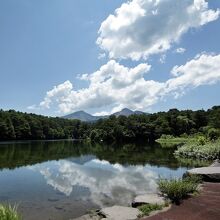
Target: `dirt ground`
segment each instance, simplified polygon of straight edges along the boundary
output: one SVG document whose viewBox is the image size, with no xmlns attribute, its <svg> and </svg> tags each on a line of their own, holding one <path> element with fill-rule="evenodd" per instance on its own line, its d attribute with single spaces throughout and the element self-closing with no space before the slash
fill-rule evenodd
<svg viewBox="0 0 220 220">
<path fill-rule="evenodd" d="M 160 213 L 156 215 L 141 219 L 144 220 L 198 220 L 220 220 L 220 183 L 212 183 L 206 182 L 202 185 L 202 189 L 199 195 L 188 199 L 183 201 L 179 206 L 175 205 L 172 205 L 172 206 L 168 211 Z"/>
</svg>

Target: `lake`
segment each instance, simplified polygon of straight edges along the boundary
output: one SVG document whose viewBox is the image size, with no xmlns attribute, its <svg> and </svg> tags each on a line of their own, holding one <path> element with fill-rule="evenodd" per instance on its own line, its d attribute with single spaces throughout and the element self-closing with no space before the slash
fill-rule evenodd
<svg viewBox="0 0 220 220">
<path fill-rule="evenodd" d="M 60 141 L 42 141 L 6 142 L 0 144 L 0 202 L 5 203 L 18 204 L 19 210 L 22 214 L 25 220 L 66 220 L 84 215 L 89 210 L 114 205 L 112 204 L 126 205 L 130 204 L 135 195 L 157 191 L 157 182 L 159 177 L 181 177 L 186 170 L 194 166 L 191 162 L 185 161 L 179 161 L 173 157 L 173 150 L 161 148 L 158 144 L 138 144 L 102 145 L 85 143 L 68 140 Z"/>
</svg>

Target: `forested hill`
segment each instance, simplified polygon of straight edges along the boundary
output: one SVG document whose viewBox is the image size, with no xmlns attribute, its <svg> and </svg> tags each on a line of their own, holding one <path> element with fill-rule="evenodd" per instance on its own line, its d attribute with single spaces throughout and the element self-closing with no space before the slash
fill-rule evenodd
<svg viewBox="0 0 220 220">
<path fill-rule="evenodd" d="M 143 114 L 139 115 L 121 116 L 117 117 L 113 115 L 106 119 L 101 119 L 94 123 L 82 122 L 78 120 L 72 120 L 55 117 L 57 118 L 43 116 L 32 114 L 17 112 L 13 110 L 6 111 L 0 110 L 0 140 L 28 140 L 51 139 L 60 139 L 69 138 L 82 139 L 89 138 L 94 141 L 107 141 L 111 142 L 116 141 L 128 141 L 145 140 L 152 141 L 164 134 L 168 134 L 178 136 L 185 134 L 189 135 L 201 132 L 206 135 L 209 131 L 214 131 L 214 133 L 219 134 L 220 126 L 220 106 L 215 106 L 207 111 L 201 110 L 196 111 L 188 110 L 180 111 L 176 109 L 172 109 L 167 112 L 160 112 L 147 115 Z"/>
</svg>

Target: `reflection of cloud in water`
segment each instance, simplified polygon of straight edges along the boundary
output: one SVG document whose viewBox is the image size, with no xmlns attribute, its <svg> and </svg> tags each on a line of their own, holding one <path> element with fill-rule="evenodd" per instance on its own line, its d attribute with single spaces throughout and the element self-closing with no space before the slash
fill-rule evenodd
<svg viewBox="0 0 220 220">
<path fill-rule="evenodd" d="M 156 182 L 157 175 L 145 167 L 141 166 L 130 166 L 124 167 L 118 164 L 113 165 L 106 161 L 102 161 L 97 159 L 94 159 L 82 165 L 78 164 L 68 161 L 64 160 L 57 162 L 55 162 L 55 166 L 49 168 L 43 164 L 37 166 L 36 168 L 45 178 L 48 184 L 52 186 L 54 189 L 58 190 L 68 196 L 70 195 L 73 189 L 73 186 L 79 186 L 88 188 L 90 192 L 90 195 L 86 197 L 80 197 L 86 200 L 91 199 L 95 203 L 100 206 L 104 206 L 109 203 L 122 204 L 126 204 L 130 202 L 134 195 L 149 192 L 155 192 L 157 187 Z"/>
</svg>

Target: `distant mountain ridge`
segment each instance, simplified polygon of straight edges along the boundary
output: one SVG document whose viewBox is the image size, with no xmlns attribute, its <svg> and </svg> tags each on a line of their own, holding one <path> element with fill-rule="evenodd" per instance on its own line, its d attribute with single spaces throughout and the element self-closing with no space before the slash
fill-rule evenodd
<svg viewBox="0 0 220 220">
<path fill-rule="evenodd" d="M 83 121 L 96 121 L 100 119 L 107 118 L 112 115 L 115 115 L 117 117 L 121 115 L 128 116 L 135 114 L 137 115 L 144 114 L 149 114 L 144 112 L 138 111 L 133 111 L 127 108 L 125 108 L 118 112 L 116 112 L 110 115 L 96 116 L 90 114 L 84 111 L 78 111 L 67 115 L 62 117 L 62 118 L 71 119 L 77 119 Z"/>
</svg>

